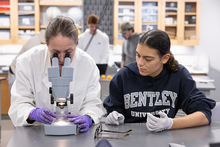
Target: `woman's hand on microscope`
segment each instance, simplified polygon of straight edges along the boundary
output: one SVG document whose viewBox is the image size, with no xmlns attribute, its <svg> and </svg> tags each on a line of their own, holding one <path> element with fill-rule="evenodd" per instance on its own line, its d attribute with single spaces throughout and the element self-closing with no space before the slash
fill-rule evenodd
<svg viewBox="0 0 220 147">
<path fill-rule="evenodd" d="M 92 124 L 92 120 L 88 117 L 90 116 L 84 115 L 85 116 L 81 115 L 74 115 L 69 114 L 65 115 L 62 115 L 66 118 L 70 118 L 69 122 L 70 120 L 70 122 L 74 122 L 74 124 L 78 124 L 78 128 L 80 128 L 80 132 L 84 132 L 88 131 L 89 128 Z"/>
<path fill-rule="evenodd" d="M 60 116 L 52 112 L 47 108 L 37 108 L 33 109 L 30 113 L 30 118 L 36 121 L 46 124 L 51 124 L 53 122 L 53 118 L 57 118 L 57 120 Z"/>
</svg>

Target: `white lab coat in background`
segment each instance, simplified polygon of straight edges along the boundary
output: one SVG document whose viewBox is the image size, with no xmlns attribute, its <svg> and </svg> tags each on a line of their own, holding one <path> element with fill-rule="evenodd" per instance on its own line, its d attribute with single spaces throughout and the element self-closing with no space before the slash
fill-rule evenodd
<svg viewBox="0 0 220 147">
<path fill-rule="evenodd" d="M 49 109 L 53 112 L 55 112 L 55 106 L 51 104 L 50 100 L 49 87 L 51 87 L 51 84 L 48 80 L 48 67 L 51 67 L 50 54 L 47 45 L 40 45 L 34 47 L 30 50 L 22 54 L 17 60 L 16 69 L 16 80 L 12 86 L 11 97 L 11 105 L 8 113 L 11 119 L 14 126 L 23 126 L 28 125 L 27 119 L 31 110 L 37 107 L 41 108 L 45 107 Z M 100 100 L 100 96 L 99 71 L 93 59 L 86 53 L 78 48 L 77 47 L 71 65 L 74 69 L 73 78 L 73 82 L 70 83 L 70 93 L 74 93 L 74 104 L 69 105 L 69 100 L 68 103 L 68 109 L 71 114 L 82 115 L 86 114 L 91 116 L 95 123 L 95 124 L 99 123 L 101 118 L 104 113 L 102 109 L 102 101 Z"/>
<path fill-rule="evenodd" d="M 97 29 L 97 33 L 94 36 L 87 50 L 86 51 L 95 61 L 96 64 L 108 64 L 109 56 L 109 38 L 106 33 L 102 32 L 101 31 Z M 93 35 L 89 33 L 89 29 L 87 29 L 81 34 L 80 34 L 78 38 L 79 38 L 78 45 L 77 47 L 85 51 L 87 45 L 92 36 Z"/>
</svg>

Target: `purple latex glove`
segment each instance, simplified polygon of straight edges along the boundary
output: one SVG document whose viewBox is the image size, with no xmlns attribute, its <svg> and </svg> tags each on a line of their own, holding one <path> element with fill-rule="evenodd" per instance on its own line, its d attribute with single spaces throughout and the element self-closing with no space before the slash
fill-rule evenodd
<svg viewBox="0 0 220 147">
<path fill-rule="evenodd" d="M 92 121 L 89 117 L 85 115 L 85 116 L 80 115 L 76 115 L 66 114 L 68 115 L 63 115 L 63 117 L 68 118 L 72 118 L 68 121 L 73 122 L 75 123 L 73 124 L 78 124 L 78 128 L 80 128 L 80 132 L 84 132 L 88 131 L 89 127 L 92 125 Z"/>
<path fill-rule="evenodd" d="M 37 108 L 33 109 L 30 113 L 30 117 L 34 120 L 45 124 L 51 124 L 53 122 L 53 118 L 59 118 L 60 116 L 50 111 L 49 109 L 45 108 Z"/>
</svg>

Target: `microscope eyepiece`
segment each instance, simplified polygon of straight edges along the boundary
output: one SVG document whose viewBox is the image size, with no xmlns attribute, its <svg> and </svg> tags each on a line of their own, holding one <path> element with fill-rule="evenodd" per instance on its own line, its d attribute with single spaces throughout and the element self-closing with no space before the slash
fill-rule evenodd
<svg viewBox="0 0 220 147">
<path fill-rule="evenodd" d="M 55 53 L 53 55 L 52 53 L 52 58 L 57 57 L 58 59 L 58 55 L 59 54 Z"/>
<path fill-rule="evenodd" d="M 71 56 L 68 52 L 66 55 L 65 53 L 65 58 L 68 57 L 71 59 Z"/>
</svg>

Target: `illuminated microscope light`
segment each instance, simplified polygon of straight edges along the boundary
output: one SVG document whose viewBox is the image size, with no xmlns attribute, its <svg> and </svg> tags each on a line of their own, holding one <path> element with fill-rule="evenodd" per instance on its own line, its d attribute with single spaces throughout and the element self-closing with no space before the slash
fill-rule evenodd
<svg viewBox="0 0 220 147">
<path fill-rule="evenodd" d="M 66 104 L 62 102 L 58 104 L 62 106 Z"/>
<path fill-rule="evenodd" d="M 55 122 L 54 121 L 53 125 L 64 126 L 64 125 L 68 125 L 71 124 L 67 121 L 62 120 Z"/>
<path fill-rule="evenodd" d="M 63 107 L 66 106 L 66 102 L 58 102 L 58 105 L 60 108 L 61 109 L 65 108 Z"/>
</svg>

